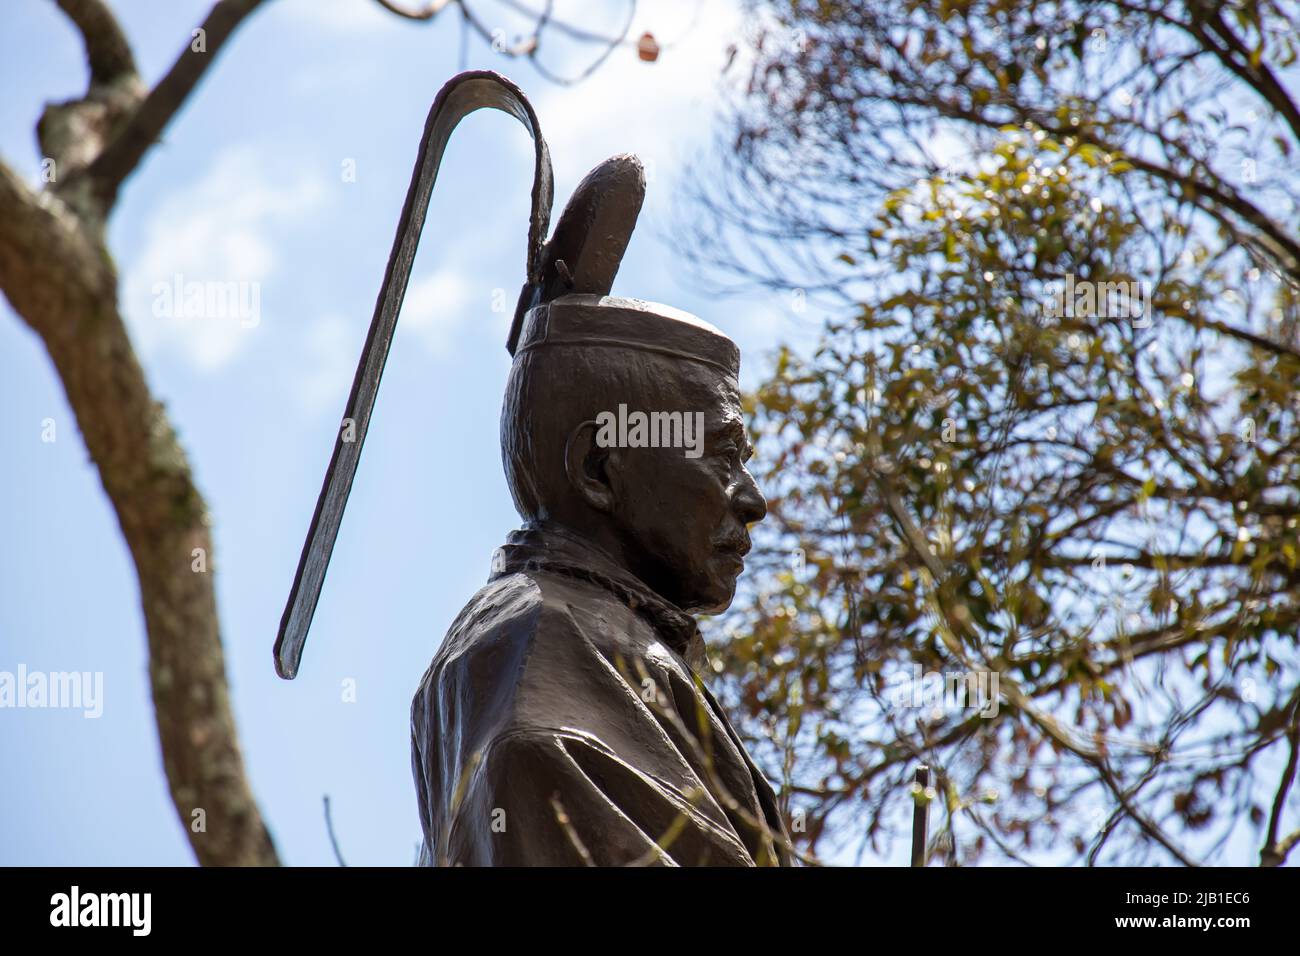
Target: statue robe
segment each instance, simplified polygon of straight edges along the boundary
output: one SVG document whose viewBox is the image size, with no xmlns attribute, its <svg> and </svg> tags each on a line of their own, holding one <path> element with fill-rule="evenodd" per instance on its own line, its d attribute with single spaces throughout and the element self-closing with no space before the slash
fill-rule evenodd
<svg viewBox="0 0 1300 956">
<path fill-rule="evenodd" d="M 752 762 L 720 707 L 687 662 L 703 662 L 703 644 L 693 618 L 657 596 L 595 546 L 565 531 L 534 529 L 514 532 L 494 562 L 495 573 L 458 616 L 423 679 L 412 705 L 413 767 L 424 839 L 421 863 L 439 865 L 791 865 L 789 841 L 772 788 Z"/>
</svg>

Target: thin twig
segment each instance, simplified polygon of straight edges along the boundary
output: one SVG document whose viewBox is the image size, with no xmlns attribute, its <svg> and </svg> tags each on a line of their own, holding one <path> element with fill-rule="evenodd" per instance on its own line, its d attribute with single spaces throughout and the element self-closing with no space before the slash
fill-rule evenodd
<svg viewBox="0 0 1300 956">
<path fill-rule="evenodd" d="M 433 0 L 424 7 L 419 9 L 412 9 L 388 0 L 376 0 L 382 7 L 399 16 L 410 20 L 423 21 L 431 20 L 455 0 Z"/>
<path fill-rule="evenodd" d="M 323 795 L 323 801 L 326 826 L 332 849 L 335 857 L 340 867 L 346 867 L 347 865 L 342 856 L 340 848 L 336 837 L 332 820 L 330 798 L 328 795 Z"/>
</svg>

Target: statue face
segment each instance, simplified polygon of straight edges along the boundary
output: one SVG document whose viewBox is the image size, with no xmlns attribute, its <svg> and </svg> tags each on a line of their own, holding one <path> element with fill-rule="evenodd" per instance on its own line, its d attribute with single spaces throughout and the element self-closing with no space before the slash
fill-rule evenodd
<svg viewBox="0 0 1300 956">
<path fill-rule="evenodd" d="M 704 428 L 691 447 L 621 447 L 618 466 L 610 477 L 615 500 L 612 512 L 630 569 L 657 592 L 686 611 L 718 612 L 729 606 L 751 542 L 746 526 L 766 516 L 766 502 L 745 465 L 753 450 L 745 430 L 736 380 L 704 366 L 689 363 L 673 371 L 680 387 L 675 408 Z"/>
</svg>

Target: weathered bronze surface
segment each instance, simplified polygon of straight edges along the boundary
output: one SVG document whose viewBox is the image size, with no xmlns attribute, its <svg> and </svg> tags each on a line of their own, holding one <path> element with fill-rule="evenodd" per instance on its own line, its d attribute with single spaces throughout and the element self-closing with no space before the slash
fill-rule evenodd
<svg viewBox="0 0 1300 956">
<path fill-rule="evenodd" d="M 619 156 L 600 164 L 577 189 L 547 245 L 530 245 L 528 276 L 508 341 L 513 358 L 501 419 L 502 460 L 522 525 L 493 557 L 491 577 L 452 624 L 412 702 L 412 756 L 424 842 L 422 863 L 444 865 L 789 865 L 793 858 L 775 795 L 699 675 L 707 657 L 693 613 L 716 613 L 730 605 L 750 542 L 747 526 L 764 518 L 766 503 L 745 467 L 750 449 L 740 409 L 737 346 L 714 327 L 674 308 L 608 295 L 645 195 L 644 173 L 635 157 Z M 296 668 L 358 456 L 336 450 L 277 644 L 277 667 L 289 678 Z M 404 285 L 428 192 L 417 192 L 439 103 L 452 100 L 461 75 L 438 95 L 393 254 L 404 269 L 393 305 L 390 267 L 349 406 L 365 403 L 367 420 Z M 549 161 L 531 109 L 508 80 L 493 78 L 538 143 L 538 180 L 547 202 L 540 212 L 536 182 L 532 239 L 549 212 Z"/>
</svg>

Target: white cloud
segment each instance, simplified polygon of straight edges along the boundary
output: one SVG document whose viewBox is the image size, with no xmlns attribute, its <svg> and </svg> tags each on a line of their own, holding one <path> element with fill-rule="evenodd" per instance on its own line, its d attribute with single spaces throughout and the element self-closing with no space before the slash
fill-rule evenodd
<svg viewBox="0 0 1300 956">
<path fill-rule="evenodd" d="M 200 370 L 209 371 L 227 364 L 255 337 L 267 308 L 264 286 L 279 264 L 270 228 L 317 206 L 325 193 L 322 181 L 293 172 L 269 154 L 247 146 L 233 146 L 220 153 L 199 181 L 169 194 L 155 209 L 145 225 L 143 247 L 126 274 L 123 286 L 123 307 L 134 338 L 146 355 L 170 351 Z M 244 311 L 237 314 L 213 306 L 213 296 L 232 288 L 238 291 Z M 201 310 L 184 308 L 189 302 L 176 301 L 171 291 L 203 289 L 208 307 Z"/>
<path fill-rule="evenodd" d="M 355 323 L 338 314 L 329 314 L 304 324 L 303 346 L 306 362 L 295 366 L 303 371 L 295 380 L 293 393 L 300 407 L 307 413 L 318 413 L 331 407 L 342 408 L 351 387 L 356 365 L 364 339 L 364 332 L 355 328 Z"/>
<path fill-rule="evenodd" d="M 370 319 L 347 318 L 338 313 L 327 313 L 304 322 L 301 345 L 303 361 L 294 364 L 298 371 L 292 382 L 294 399 L 303 411 L 311 414 L 342 407 L 349 392 Z M 446 269 L 410 281 L 397 328 L 397 339 L 417 341 L 431 356 L 443 358 L 454 354 L 475 311 L 471 304 L 470 285 L 460 270 Z M 490 311 L 486 301 L 480 312 Z"/>
<path fill-rule="evenodd" d="M 394 14 L 385 10 L 374 0 L 292 0 L 284 6 L 285 14 L 303 23 L 347 33 L 384 27 L 393 23 L 406 22 Z M 425 5 L 419 0 L 406 0 L 412 9 Z M 450 7 L 444 12 L 453 15 L 457 12 L 454 7 Z"/>
<path fill-rule="evenodd" d="M 471 286 L 459 269 L 445 268 L 430 275 L 414 280 L 409 284 L 397 330 L 398 336 L 414 336 L 430 354 L 441 357 L 450 354 L 469 315 L 470 291 Z M 489 312 L 491 302 L 484 300 L 481 312 Z"/>
</svg>

